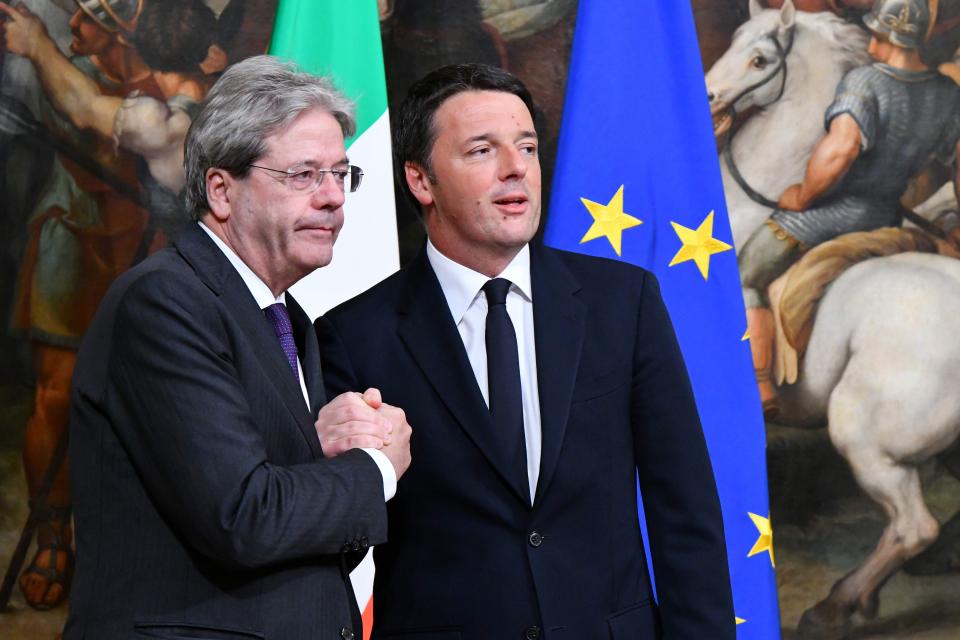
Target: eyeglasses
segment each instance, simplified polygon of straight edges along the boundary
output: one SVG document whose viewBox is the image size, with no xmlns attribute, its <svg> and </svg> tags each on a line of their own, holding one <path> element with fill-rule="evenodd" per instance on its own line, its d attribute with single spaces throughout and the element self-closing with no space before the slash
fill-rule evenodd
<svg viewBox="0 0 960 640">
<path fill-rule="evenodd" d="M 277 169 L 251 164 L 248 166 L 282 175 L 280 179 L 292 190 L 298 192 L 312 192 L 319 188 L 325 175 L 330 173 L 335 183 L 344 192 L 355 192 L 359 188 L 364 174 L 361 168 L 354 165 L 345 165 L 327 169 L 321 169 L 308 166 L 297 167 L 284 170 Z"/>
</svg>

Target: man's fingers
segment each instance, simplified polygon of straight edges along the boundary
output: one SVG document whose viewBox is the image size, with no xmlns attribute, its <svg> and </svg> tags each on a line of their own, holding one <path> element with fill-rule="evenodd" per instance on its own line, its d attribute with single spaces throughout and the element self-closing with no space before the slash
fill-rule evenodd
<svg viewBox="0 0 960 640">
<path fill-rule="evenodd" d="M 343 423 L 335 424 L 324 430 L 323 437 L 329 441 L 336 440 L 359 435 L 366 435 L 375 437 L 379 440 L 390 442 L 390 432 L 382 422 L 377 423 L 373 423 L 365 421 L 351 421 Z"/>
<path fill-rule="evenodd" d="M 382 403 L 382 397 L 380 391 L 375 388 L 368 388 L 362 395 L 363 400 L 371 407 L 374 409 L 378 409 Z"/>
<path fill-rule="evenodd" d="M 406 418 L 404 410 L 398 407 L 385 403 L 383 403 L 379 409 L 379 413 L 386 417 L 393 425 L 399 425 L 406 422 Z"/>
<path fill-rule="evenodd" d="M 33 16 L 32 12 L 27 7 L 21 3 L 17 3 L 15 6 L 8 3 L 0 1 L 0 11 L 12 19 L 22 16 L 26 17 Z"/>
<path fill-rule="evenodd" d="M 392 423 L 388 416 L 381 415 L 378 411 L 370 407 L 364 403 L 357 403 L 339 407 L 332 412 L 331 419 L 331 424 L 344 424 L 353 422 L 362 423 L 370 423 L 380 425 L 388 434 L 392 429 Z"/>
</svg>

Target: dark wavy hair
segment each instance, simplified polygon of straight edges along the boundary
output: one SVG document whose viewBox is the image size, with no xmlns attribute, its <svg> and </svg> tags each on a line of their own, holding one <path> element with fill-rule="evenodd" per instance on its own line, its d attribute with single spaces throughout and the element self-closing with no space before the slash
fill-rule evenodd
<svg viewBox="0 0 960 640">
<path fill-rule="evenodd" d="M 198 65 L 206 58 L 210 45 L 214 44 L 217 31 L 217 19 L 213 11 L 200 0 L 151 0 L 146 3 L 137 23 L 132 42 L 146 64 L 155 70 L 165 72 L 198 72 Z"/>
</svg>

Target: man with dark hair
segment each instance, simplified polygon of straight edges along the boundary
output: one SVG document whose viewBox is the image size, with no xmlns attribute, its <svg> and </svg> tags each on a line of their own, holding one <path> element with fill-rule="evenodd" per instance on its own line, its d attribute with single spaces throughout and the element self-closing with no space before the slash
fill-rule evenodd
<svg viewBox="0 0 960 640">
<path fill-rule="evenodd" d="M 377 390 L 343 394 L 326 402 L 316 341 L 310 321 L 286 290 L 303 276 L 328 263 L 342 222 L 345 195 L 358 187 L 363 173 L 346 159 L 344 139 L 355 131 L 351 104 L 324 79 L 298 72 L 265 55 L 232 66 L 210 91 L 186 138 L 187 203 L 196 218 L 172 243 L 117 279 L 104 299 L 80 348 L 71 396 L 70 449 L 77 532 L 77 569 L 65 639 L 194 638 L 360 638 L 360 616 L 347 574 L 370 546 L 386 540 L 386 501 L 409 464 L 410 428 L 400 410 L 382 403 Z M 377 448 L 344 451 L 356 443 L 317 437 L 356 429 L 377 437 Z"/>
<path fill-rule="evenodd" d="M 414 85 L 396 117 L 394 150 L 402 185 L 419 206 L 429 237 L 425 248 L 406 268 L 316 322 L 322 352 L 330 356 L 324 372 L 330 391 L 375 384 L 386 401 L 402 402 L 419 433 L 413 447 L 416 460 L 388 507 L 391 542 L 376 550 L 374 638 L 490 640 L 503 638 L 600 640 L 612 638 L 733 639 L 735 632 L 719 502 L 702 431 L 682 359 L 653 274 L 629 265 L 550 249 L 531 242 L 540 219 L 540 169 L 531 95 L 515 77 L 495 67 L 472 64 L 443 67 Z M 658 600 L 654 601 L 637 512 L 637 475 L 643 494 Z"/>
</svg>

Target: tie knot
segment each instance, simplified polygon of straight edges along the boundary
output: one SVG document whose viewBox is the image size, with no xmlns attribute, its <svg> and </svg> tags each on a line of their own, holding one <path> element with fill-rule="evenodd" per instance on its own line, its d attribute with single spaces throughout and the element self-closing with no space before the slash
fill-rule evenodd
<svg viewBox="0 0 960 640">
<path fill-rule="evenodd" d="M 509 280 L 502 278 L 498 278 L 487 281 L 484 285 L 483 289 L 485 293 L 489 307 L 505 304 L 507 295 L 512 284 Z"/>
<path fill-rule="evenodd" d="M 264 309 L 264 313 L 271 323 L 275 333 L 278 338 L 289 336 L 293 334 L 292 326 L 288 311 L 285 305 L 281 303 L 275 303 Z"/>
</svg>

